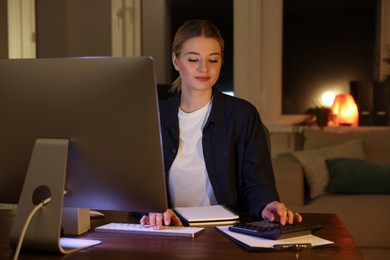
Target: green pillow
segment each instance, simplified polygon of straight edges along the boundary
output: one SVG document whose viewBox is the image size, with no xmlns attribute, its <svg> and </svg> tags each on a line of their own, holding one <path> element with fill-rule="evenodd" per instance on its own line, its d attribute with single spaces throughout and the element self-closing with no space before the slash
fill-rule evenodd
<svg viewBox="0 0 390 260">
<path fill-rule="evenodd" d="M 380 164 L 361 159 L 349 158 L 334 158 L 326 160 L 329 173 L 329 182 L 326 191 L 335 193 L 374 194 L 390 194 L 390 164 Z"/>
</svg>

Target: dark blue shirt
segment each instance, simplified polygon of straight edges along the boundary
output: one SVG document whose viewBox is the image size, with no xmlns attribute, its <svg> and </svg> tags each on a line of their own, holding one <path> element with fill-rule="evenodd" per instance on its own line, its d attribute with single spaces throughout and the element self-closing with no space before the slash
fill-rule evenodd
<svg viewBox="0 0 390 260">
<path fill-rule="evenodd" d="M 218 203 L 222 204 L 234 210 L 242 211 L 249 210 L 252 217 L 259 218 L 264 207 L 269 203 L 279 199 L 275 184 L 270 154 L 264 129 L 258 112 L 254 106 L 245 100 L 223 94 L 219 89 L 213 88 L 213 102 L 211 112 L 203 130 L 202 145 L 207 172 Z M 168 180 L 169 170 L 177 154 L 179 143 L 179 129 L 178 112 L 180 101 L 180 92 L 170 97 L 160 101 L 160 114 L 165 173 Z"/>
</svg>

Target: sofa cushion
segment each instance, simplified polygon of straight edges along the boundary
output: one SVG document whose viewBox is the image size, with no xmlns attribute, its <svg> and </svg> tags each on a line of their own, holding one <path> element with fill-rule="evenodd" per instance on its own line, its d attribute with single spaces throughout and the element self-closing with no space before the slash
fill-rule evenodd
<svg viewBox="0 0 390 260">
<path fill-rule="evenodd" d="M 280 200 L 287 205 L 305 205 L 305 196 L 304 175 L 303 170 L 301 165 L 290 152 L 287 154 L 282 154 L 272 159 L 273 166 L 277 189 L 280 197 Z"/>
<path fill-rule="evenodd" d="M 340 144 L 345 142 L 359 138 L 363 140 L 364 149 L 368 160 L 375 162 L 382 163 L 390 163 L 390 129 L 380 130 L 365 131 L 357 130 L 343 130 L 343 132 L 333 132 L 307 128 L 304 132 L 304 149 L 312 149 Z"/>
<path fill-rule="evenodd" d="M 390 164 L 384 164 L 374 163 L 366 160 L 351 158 L 333 158 L 331 159 L 327 159 L 326 162 L 329 172 L 329 183 L 327 189 L 328 192 L 339 193 L 372 194 L 390 194 Z"/>
<path fill-rule="evenodd" d="M 325 196 L 321 196 L 313 200 L 308 204 L 304 206 L 289 206 L 289 209 L 301 213 L 335 213 L 345 225 L 358 247 L 390 248 L 390 241 L 389 237 L 390 231 L 389 219 L 390 215 L 390 196 L 381 194 L 339 194 L 329 193 Z M 390 258 L 377 258 L 380 259 L 390 259 Z"/>
<path fill-rule="evenodd" d="M 293 152 L 293 154 L 295 157 L 301 164 L 304 169 L 306 179 L 309 186 L 310 192 L 310 198 L 314 198 L 326 193 L 326 188 L 328 184 L 329 180 L 329 175 L 328 170 L 326 164 L 326 159 L 340 157 L 355 158 L 366 159 L 365 153 L 363 148 L 362 139 L 356 139 L 345 143 L 329 147 L 325 147 L 317 149 L 305 150 Z"/>
</svg>

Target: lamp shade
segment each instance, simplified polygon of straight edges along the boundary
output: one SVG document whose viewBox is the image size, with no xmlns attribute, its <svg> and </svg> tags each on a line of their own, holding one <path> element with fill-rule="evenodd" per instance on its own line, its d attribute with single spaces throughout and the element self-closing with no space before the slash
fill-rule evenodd
<svg viewBox="0 0 390 260">
<path fill-rule="evenodd" d="M 358 126 L 358 116 L 359 118 L 358 110 L 357 106 L 351 94 L 342 94 L 340 95 L 336 95 L 331 110 L 332 110 L 333 118 L 334 116 L 335 125 L 339 125 Z"/>
</svg>

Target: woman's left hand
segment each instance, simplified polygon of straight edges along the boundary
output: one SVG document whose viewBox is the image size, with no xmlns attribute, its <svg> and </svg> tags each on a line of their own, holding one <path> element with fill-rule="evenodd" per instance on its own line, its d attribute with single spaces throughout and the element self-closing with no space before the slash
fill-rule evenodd
<svg viewBox="0 0 390 260">
<path fill-rule="evenodd" d="M 178 226 L 182 226 L 182 223 L 180 219 L 171 209 L 167 209 L 164 213 L 150 213 L 147 215 L 145 215 L 141 218 L 140 223 L 142 225 L 148 225 L 156 227 L 156 229 L 162 229 L 163 225 L 169 226 L 170 225 Z"/>
<path fill-rule="evenodd" d="M 284 205 L 286 204 L 276 201 L 272 201 L 274 202 L 269 203 L 263 210 L 261 215 L 263 219 L 268 220 L 274 222 L 279 222 L 283 225 L 288 224 L 293 224 L 294 221 L 301 222 L 302 220 L 302 216 L 298 213 L 290 210 Z"/>
</svg>

